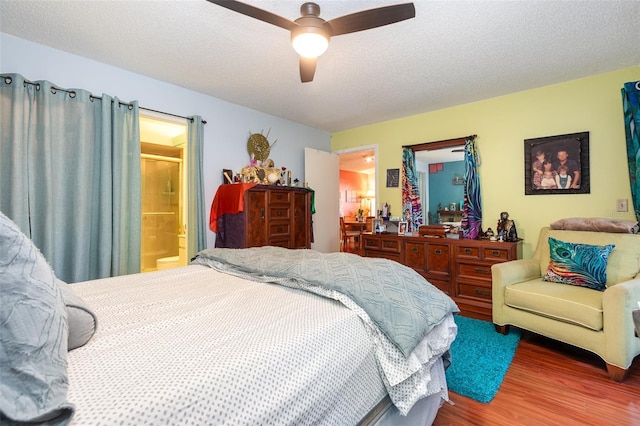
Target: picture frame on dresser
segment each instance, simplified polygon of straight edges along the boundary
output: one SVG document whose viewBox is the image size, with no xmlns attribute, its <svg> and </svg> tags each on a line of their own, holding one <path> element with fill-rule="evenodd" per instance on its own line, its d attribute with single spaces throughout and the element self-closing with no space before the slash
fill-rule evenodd
<svg viewBox="0 0 640 426">
<path fill-rule="evenodd" d="M 405 235 L 407 232 L 408 226 L 408 222 L 406 221 L 402 221 L 398 222 L 398 235 Z"/>
<path fill-rule="evenodd" d="M 223 169 L 222 172 L 222 178 L 223 176 L 222 183 L 225 184 L 230 184 L 234 183 L 233 178 L 233 171 L 230 169 Z"/>
</svg>

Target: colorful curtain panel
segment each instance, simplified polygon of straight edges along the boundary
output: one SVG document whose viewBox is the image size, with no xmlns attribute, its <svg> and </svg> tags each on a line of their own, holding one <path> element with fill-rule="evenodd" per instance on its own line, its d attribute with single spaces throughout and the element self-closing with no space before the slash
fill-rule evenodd
<svg viewBox="0 0 640 426">
<path fill-rule="evenodd" d="M 622 89 L 622 93 L 627 154 L 632 201 L 636 219 L 640 222 L 640 106 L 640 81 L 626 83 Z"/>
<path fill-rule="evenodd" d="M 479 159 L 474 138 L 470 138 L 465 141 L 465 159 L 464 157 L 465 175 L 464 202 L 462 221 L 463 238 L 468 239 L 476 239 L 482 234 L 482 222 L 481 195 L 478 169 L 479 163 Z"/>
<path fill-rule="evenodd" d="M 422 205 L 420 197 L 418 175 L 415 164 L 415 154 L 411 148 L 403 148 L 403 169 L 402 196 L 403 210 L 402 215 L 408 220 L 408 231 L 417 231 L 419 226 L 424 224 L 423 220 Z"/>
</svg>

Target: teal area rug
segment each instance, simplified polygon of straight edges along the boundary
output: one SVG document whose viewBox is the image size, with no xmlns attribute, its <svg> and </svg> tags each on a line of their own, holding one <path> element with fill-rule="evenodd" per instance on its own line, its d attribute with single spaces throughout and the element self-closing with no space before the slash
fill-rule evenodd
<svg viewBox="0 0 640 426">
<path fill-rule="evenodd" d="M 458 334 L 451 346 L 452 364 L 446 371 L 447 383 L 449 390 L 468 397 L 483 403 L 488 403 L 494 398 L 514 357 L 515 352 L 520 340 L 520 331 L 512 327 L 510 333 L 506 336 L 496 332 L 493 323 L 455 315 L 455 321 L 458 327 Z"/>
</svg>

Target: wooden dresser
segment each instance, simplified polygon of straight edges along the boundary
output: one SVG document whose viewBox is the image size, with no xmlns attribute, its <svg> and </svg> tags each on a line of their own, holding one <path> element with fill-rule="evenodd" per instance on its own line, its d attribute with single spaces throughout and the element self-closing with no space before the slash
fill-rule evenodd
<svg viewBox="0 0 640 426">
<path fill-rule="evenodd" d="M 382 257 L 397 261 L 416 270 L 430 282 L 453 298 L 465 316 L 491 321 L 492 317 L 491 294 L 492 277 L 491 272 L 491 265 L 503 262 L 522 258 L 522 241 L 514 242 L 493 242 L 485 240 L 472 240 L 424 237 L 416 236 L 401 236 L 393 234 L 377 234 L 365 233 L 362 237 L 363 256 Z"/>
<path fill-rule="evenodd" d="M 302 188 L 257 185 L 245 191 L 242 195 L 243 211 L 234 214 L 228 213 L 220 215 L 217 219 L 218 231 L 216 235 L 216 247 L 238 248 L 255 247 L 268 245 L 289 248 L 310 248 L 312 239 L 311 200 L 312 191 Z"/>
</svg>

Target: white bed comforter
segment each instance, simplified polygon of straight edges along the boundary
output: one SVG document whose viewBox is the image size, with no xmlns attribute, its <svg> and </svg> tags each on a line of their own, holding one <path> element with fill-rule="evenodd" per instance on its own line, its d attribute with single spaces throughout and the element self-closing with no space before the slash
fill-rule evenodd
<svg viewBox="0 0 640 426">
<path fill-rule="evenodd" d="M 356 314 L 338 302 L 293 289 L 245 280 L 201 266 L 193 265 L 177 269 L 74 284 L 73 288 L 97 313 L 99 330 L 88 344 L 69 353 L 69 390 L 67 399 L 77 407 L 72 425 L 206 424 L 216 425 L 297 424 L 356 424 L 386 393 L 371 333 Z M 407 401 L 415 400 L 415 391 L 425 395 L 439 393 L 447 400 L 444 372 L 439 356 L 398 387 L 400 395 L 412 390 Z M 431 333 L 438 339 L 428 338 L 421 344 L 422 348 L 448 346 L 455 336 L 455 324 L 449 319 Z"/>
</svg>

